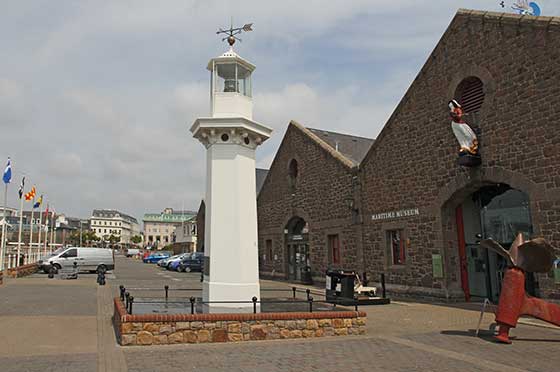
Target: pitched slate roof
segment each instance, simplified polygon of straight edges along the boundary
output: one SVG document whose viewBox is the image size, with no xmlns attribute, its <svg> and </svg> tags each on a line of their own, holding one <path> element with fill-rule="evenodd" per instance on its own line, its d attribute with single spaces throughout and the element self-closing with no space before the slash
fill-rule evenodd
<svg viewBox="0 0 560 372">
<path fill-rule="evenodd" d="M 374 139 L 365 138 L 317 129 L 307 128 L 292 119 L 289 126 L 296 128 L 316 143 L 336 159 L 343 163 L 347 167 L 352 168 L 357 167 L 363 159 L 366 154 L 373 143 Z"/>
<path fill-rule="evenodd" d="M 318 129 L 310 128 L 306 128 L 308 129 L 329 145 L 336 151 L 340 153 L 350 160 L 356 165 L 360 163 L 373 143 L 374 139 L 356 136 Z"/>
</svg>

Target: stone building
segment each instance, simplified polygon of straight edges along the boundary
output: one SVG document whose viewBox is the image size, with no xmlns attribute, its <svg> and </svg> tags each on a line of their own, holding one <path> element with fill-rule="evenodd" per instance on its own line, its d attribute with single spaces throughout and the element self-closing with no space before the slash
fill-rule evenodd
<svg viewBox="0 0 560 372">
<path fill-rule="evenodd" d="M 493 238 L 508 248 L 517 233 L 523 233 L 526 238 L 542 236 L 560 251 L 560 104 L 560 18 L 522 16 L 513 14 L 459 10 L 371 147 L 359 165 L 346 165 L 331 147 L 318 152 L 319 142 L 292 123 L 277 154 L 259 197 L 259 243 L 262 273 L 280 272 L 283 277 L 293 277 L 289 268 L 294 255 L 288 237 L 298 229 L 297 239 L 308 239 L 311 268 L 318 279 L 332 261 L 328 238 L 339 231 L 342 266 L 365 273 L 375 282 L 384 273 L 390 294 L 450 300 L 498 299 L 505 262 L 493 253 L 482 249 L 477 243 L 484 238 Z M 481 159 L 480 166 L 466 167 L 458 165 L 458 144 L 453 134 L 447 104 L 454 98 L 465 108 L 467 122 L 478 136 Z M 527 288 L 531 294 L 560 299 L 560 284 L 550 273 L 528 275 Z M 294 215 L 306 222 L 293 223 Z M 298 167 L 290 166 L 293 157 Z"/>
<path fill-rule="evenodd" d="M 472 296 L 497 300 L 504 263 L 501 258 L 480 248 L 476 243 L 482 238 L 492 237 L 508 248 L 519 231 L 527 237 L 541 236 L 560 248 L 560 126 L 558 101 L 560 82 L 560 18 L 520 16 L 511 14 L 459 10 L 416 78 L 391 116 L 361 165 L 360 180 L 363 192 L 362 210 L 363 214 L 364 269 L 375 278 L 384 271 L 392 291 L 436 297 L 467 300 Z M 482 165 L 470 168 L 459 166 L 457 162 L 458 144 L 452 133 L 446 103 L 453 98 L 459 101 L 467 113 L 466 120 L 478 134 Z M 528 278 L 528 291 L 548 297 L 560 298 L 560 288 L 550 273 Z"/>
<path fill-rule="evenodd" d="M 131 239 L 132 237 L 140 234 L 139 224 L 136 218 L 115 210 L 109 209 L 94 209 L 90 218 L 90 229 L 100 238 L 107 241 L 111 235 L 118 237 L 120 244 L 132 244 Z"/>
<path fill-rule="evenodd" d="M 177 211 L 170 208 L 166 208 L 160 213 L 146 213 L 143 218 L 144 230 L 144 234 L 146 238 L 146 245 L 160 249 L 166 246 L 175 243 L 184 243 L 185 247 L 187 251 L 196 251 L 197 239 L 196 212 L 190 211 Z"/>
<path fill-rule="evenodd" d="M 289 125 L 257 199 L 258 204 L 259 252 L 261 274 L 268 276 L 282 276 L 294 280 L 304 280 L 306 270 L 310 271 L 312 275 L 324 278 L 324 272 L 328 266 L 342 266 L 354 269 L 362 256 L 360 249 L 359 211 L 355 203 L 359 198 L 359 188 L 357 170 L 360 162 L 373 142 L 371 139 L 308 128 L 292 121 Z"/>
</svg>

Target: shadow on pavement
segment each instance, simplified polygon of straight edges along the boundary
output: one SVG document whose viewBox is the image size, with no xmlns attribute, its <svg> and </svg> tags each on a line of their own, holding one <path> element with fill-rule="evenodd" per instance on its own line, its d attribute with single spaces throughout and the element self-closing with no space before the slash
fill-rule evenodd
<svg viewBox="0 0 560 372">
<path fill-rule="evenodd" d="M 466 331 L 462 330 L 446 330 L 439 332 L 443 335 L 462 336 L 472 337 L 475 338 L 479 338 L 485 341 L 493 343 L 497 343 L 494 337 L 495 332 L 494 330 L 496 325 L 493 323 L 488 330 L 480 330 L 477 337 L 475 329 L 470 329 Z M 513 339 L 515 337 L 510 337 Z"/>
</svg>

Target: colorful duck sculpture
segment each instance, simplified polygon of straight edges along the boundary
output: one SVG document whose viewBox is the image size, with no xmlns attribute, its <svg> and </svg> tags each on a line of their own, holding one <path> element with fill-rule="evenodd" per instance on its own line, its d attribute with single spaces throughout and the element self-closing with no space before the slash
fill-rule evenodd
<svg viewBox="0 0 560 372">
<path fill-rule="evenodd" d="M 450 114 L 452 121 L 452 130 L 460 145 L 459 153 L 469 153 L 473 155 L 478 155 L 478 140 L 473 130 L 463 119 L 464 112 L 460 104 L 456 100 L 452 100 L 449 102 Z"/>
</svg>

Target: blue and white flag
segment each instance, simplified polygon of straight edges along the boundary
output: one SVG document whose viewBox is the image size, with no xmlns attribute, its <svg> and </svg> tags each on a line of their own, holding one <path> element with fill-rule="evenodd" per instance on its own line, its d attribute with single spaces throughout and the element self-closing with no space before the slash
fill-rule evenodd
<svg viewBox="0 0 560 372">
<path fill-rule="evenodd" d="M 3 174 L 3 180 L 5 184 L 7 184 L 11 182 L 12 174 L 11 166 L 11 162 L 10 158 L 8 158 L 7 163 L 5 170 Z"/>
</svg>

